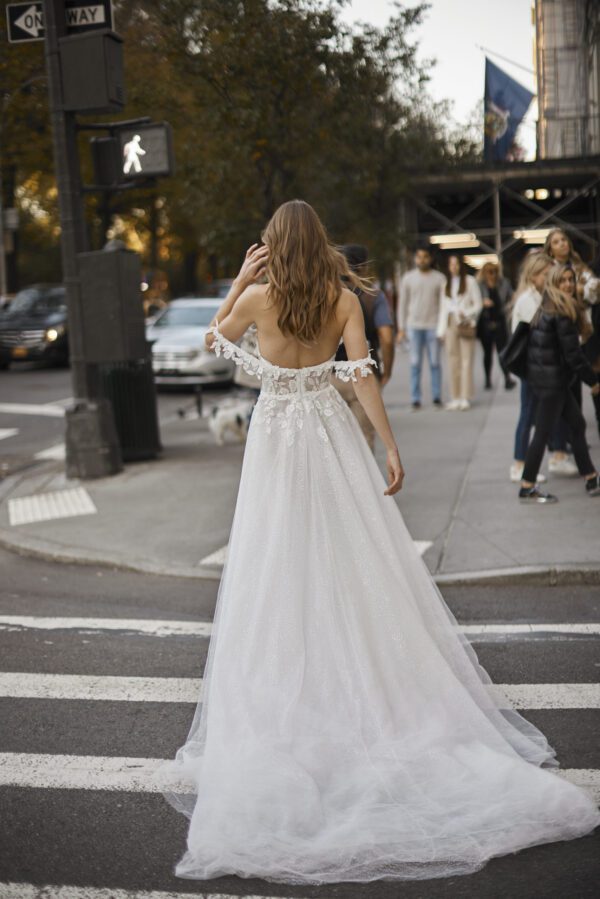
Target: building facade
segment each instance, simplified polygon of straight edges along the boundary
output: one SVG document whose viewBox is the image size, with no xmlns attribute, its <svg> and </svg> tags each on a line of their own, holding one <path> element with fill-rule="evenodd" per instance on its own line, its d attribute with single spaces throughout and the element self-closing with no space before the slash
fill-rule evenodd
<svg viewBox="0 0 600 899">
<path fill-rule="evenodd" d="M 538 159 L 551 159 L 600 154 L 600 0 L 535 0 L 534 9 L 536 70 L 538 95 L 538 130 L 537 135 Z"/>
</svg>

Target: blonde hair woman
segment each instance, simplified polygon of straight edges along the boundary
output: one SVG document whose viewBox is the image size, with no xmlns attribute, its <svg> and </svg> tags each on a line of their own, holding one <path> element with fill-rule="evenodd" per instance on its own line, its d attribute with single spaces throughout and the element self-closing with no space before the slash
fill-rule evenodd
<svg viewBox="0 0 600 899">
<path fill-rule="evenodd" d="M 421 559 L 391 495 L 400 490 L 404 473 L 381 397 L 372 377 L 359 299 L 340 282 L 348 269 L 311 206 L 299 200 L 280 206 L 264 231 L 264 248 L 252 247 L 212 330 L 208 344 L 237 363 L 260 369 L 262 388 L 249 429 L 235 511 L 203 681 L 203 693 L 187 740 L 173 762 L 160 767 L 164 795 L 190 819 L 186 851 L 174 870 L 181 877 L 203 880 L 230 874 L 298 884 L 415 879 L 467 873 L 479 869 L 489 858 L 540 843 L 588 834 L 600 821 L 594 801 L 582 790 L 538 766 L 552 762 L 553 752 L 542 734 L 497 696 Z M 387 487 L 351 410 L 329 381 L 332 373 L 354 379 L 358 395 L 387 448 Z M 257 327 L 260 358 L 246 357 L 235 342 L 253 321 Z M 333 361 L 341 337 L 350 361 Z M 268 284 L 254 283 L 264 270 Z"/>
<path fill-rule="evenodd" d="M 571 442 L 579 473 L 584 479 L 587 496 L 600 496 L 600 477 L 590 458 L 585 435 L 586 423 L 578 404 L 570 388 L 574 378 L 578 376 L 591 387 L 594 395 L 600 394 L 600 384 L 598 376 L 591 367 L 580 346 L 580 339 L 589 335 L 589 324 L 580 303 L 575 296 L 575 272 L 570 264 L 553 266 L 549 271 L 542 302 L 531 322 L 527 361 L 528 381 L 537 398 L 534 435 L 526 454 L 521 488 L 519 494 L 520 501 L 540 503 L 556 502 L 555 496 L 541 492 L 535 483 L 548 439 L 555 423 L 561 416 L 570 428 Z"/>
<path fill-rule="evenodd" d="M 523 264 L 515 296 L 511 319 L 512 330 L 514 331 L 520 322 L 530 323 L 540 304 L 547 274 L 554 261 L 543 252 L 538 251 L 527 256 Z M 510 480 L 518 483 L 522 478 L 525 458 L 535 417 L 536 397 L 526 379 L 521 379 L 520 412 L 515 434 L 514 453 L 514 460 L 510 468 Z M 546 480 L 543 475 L 538 474 L 538 481 Z"/>
<path fill-rule="evenodd" d="M 547 235 L 543 249 L 556 263 L 563 265 L 570 263 L 574 270 L 576 276 L 577 296 L 587 304 L 592 305 L 600 301 L 600 281 L 583 261 L 580 256 L 575 250 L 571 238 L 563 228 L 553 228 Z"/>
</svg>

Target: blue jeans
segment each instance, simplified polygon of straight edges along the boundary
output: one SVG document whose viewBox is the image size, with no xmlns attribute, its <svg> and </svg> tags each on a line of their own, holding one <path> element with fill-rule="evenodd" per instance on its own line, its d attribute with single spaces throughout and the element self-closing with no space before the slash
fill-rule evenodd
<svg viewBox="0 0 600 899">
<path fill-rule="evenodd" d="M 534 423 L 537 404 L 537 398 L 526 380 L 522 378 L 520 392 L 520 413 L 516 429 L 515 437 L 514 456 L 514 460 L 524 461 L 526 456 L 530 441 L 531 430 Z"/>
<path fill-rule="evenodd" d="M 434 401 L 441 398 L 440 342 L 437 337 L 436 329 L 408 328 L 411 372 L 411 403 L 421 402 L 421 375 L 423 355 L 426 348 L 431 375 L 432 397 Z"/>
</svg>

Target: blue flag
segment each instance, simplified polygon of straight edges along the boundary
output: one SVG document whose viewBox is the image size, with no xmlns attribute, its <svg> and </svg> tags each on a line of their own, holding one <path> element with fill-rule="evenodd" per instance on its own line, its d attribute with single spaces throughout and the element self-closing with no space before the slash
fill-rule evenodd
<svg viewBox="0 0 600 899">
<path fill-rule="evenodd" d="M 507 158 L 515 139 L 516 132 L 528 109 L 534 95 L 493 63 L 486 56 L 484 111 L 484 158 L 486 162 L 502 161 Z"/>
</svg>

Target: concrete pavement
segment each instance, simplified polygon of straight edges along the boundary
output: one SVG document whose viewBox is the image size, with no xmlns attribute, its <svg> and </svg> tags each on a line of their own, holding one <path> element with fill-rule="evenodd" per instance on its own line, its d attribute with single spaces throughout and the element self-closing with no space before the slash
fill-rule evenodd
<svg viewBox="0 0 600 899">
<path fill-rule="evenodd" d="M 575 579 L 600 582 L 600 554 L 597 549 L 600 500 L 586 497 L 580 479 L 550 478 L 548 487 L 559 496 L 559 504 L 547 507 L 523 507 L 516 500 L 517 486 L 507 481 L 518 406 L 517 391 L 505 392 L 497 371 L 494 391 L 482 391 L 481 358 L 476 361 L 477 400 L 470 411 L 453 413 L 433 408 L 425 372 L 423 409 L 417 413 L 409 411 L 407 354 L 399 349 L 393 379 L 385 390 L 385 399 L 407 473 L 404 490 L 396 498 L 414 539 L 418 541 L 426 562 L 440 583 L 518 578 Z M 120 475 L 84 483 L 66 479 L 62 460 L 38 458 L 33 465 L 6 478 L 0 485 L 0 545 L 20 552 L 66 561 L 101 563 L 159 574 L 218 578 L 232 520 L 243 452 L 239 443 L 217 448 L 203 418 L 169 416 L 160 422 L 164 452 L 159 460 L 128 465 Z M 75 498 L 87 497 L 87 513 L 39 520 L 39 498 L 81 487 Z M 592 456 L 600 464 L 600 445 L 589 394 L 585 391 L 585 405 Z M 13 524 L 20 499 L 34 497 L 31 522 Z M 0 425 L 8 429 L 15 419 L 3 410 Z M 376 457 L 383 463 L 380 445 Z"/>
</svg>

